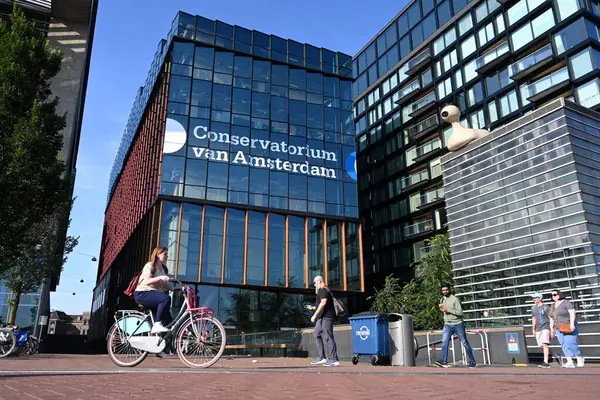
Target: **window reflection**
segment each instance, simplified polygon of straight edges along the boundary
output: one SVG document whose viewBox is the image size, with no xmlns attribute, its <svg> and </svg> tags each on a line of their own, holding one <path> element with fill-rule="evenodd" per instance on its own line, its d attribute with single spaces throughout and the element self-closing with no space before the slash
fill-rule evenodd
<svg viewBox="0 0 600 400">
<path fill-rule="evenodd" d="M 314 278 L 318 275 L 324 276 L 324 268 L 323 270 L 324 257 L 323 250 L 324 246 L 323 229 L 323 221 L 319 219 L 310 218 L 308 222 L 309 232 L 308 234 L 309 238 L 309 284 L 313 282 Z"/>
<path fill-rule="evenodd" d="M 206 206 L 204 218 L 204 236 L 202 258 L 202 282 L 221 282 L 222 251 L 223 241 L 223 226 L 224 210 L 216 207 Z"/>
<path fill-rule="evenodd" d="M 269 230 L 268 257 L 267 261 L 268 267 L 268 282 L 269 286 L 285 286 L 285 216 L 277 214 L 269 214 Z"/>
<path fill-rule="evenodd" d="M 245 238 L 245 212 L 243 211 L 229 208 L 227 212 L 227 225 L 226 238 L 225 261 L 225 283 L 239 284 L 243 283 L 244 244 Z"/>
<path fill-rule="evenodd" d="M 291 287 L 305 287 L 305 264 L 306 260 L 305 255 L 305 219 L 300 217 L 290 216 L 288 218 L 288 239 L 289 247 L 288 251 L 289 257 L 288 262 L 289 262 L 288 285 Z"/>
</svg>

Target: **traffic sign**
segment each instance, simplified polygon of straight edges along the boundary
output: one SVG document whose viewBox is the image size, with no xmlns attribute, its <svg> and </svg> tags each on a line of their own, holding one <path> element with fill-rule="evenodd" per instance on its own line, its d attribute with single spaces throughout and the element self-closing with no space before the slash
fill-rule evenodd
<svg viewBox="0 0 600 400">
<path fill-rule="evenodd" d="M 520 354 L 520 349 L 518 337 L 517 333 L 506 333 L 506 336 L 507 350 L 509 354 Z"/>
</svg>

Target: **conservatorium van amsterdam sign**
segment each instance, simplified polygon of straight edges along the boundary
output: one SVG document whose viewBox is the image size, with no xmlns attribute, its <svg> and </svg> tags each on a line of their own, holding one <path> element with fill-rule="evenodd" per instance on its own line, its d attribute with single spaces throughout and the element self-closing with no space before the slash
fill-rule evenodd
<svg viewBox="0 0 600 400">
<path fill-rule="evenodd" d="M 338 156 L 335 152 L 311 148 L 308 144 L 304 146 L 291 145 L 284 141 L 276 142 L 263 139 L 258 139 L 218 132 L 209 131 L 206 126 L 196 126 L 193 130 L 194 138 L 238 146 L 268 150 L 272 153 L 286 153 L 292 155 L 303 156 L 308 159 L 304 162 L 296 162 L 275 158 L 249 155 L 240 150 L 233 155 L 228 151 L 195 146 L 191 147 L 195 157 L 197 158 L 267 169 L 335 179 L 339 178 L 336 173 L 336 169 L 324 166 L 311 165 L 310 160 L 317 159 L 337 164 Z M 168 119 L 164 153 L 174 153 L 183 147 L 187 135 L 182 125 L 172 119 Z M 355 153 L 352 153 L 345 162 L 345 167 L 348 171 L 349 176 L 356 180 Z"/>
</svg>

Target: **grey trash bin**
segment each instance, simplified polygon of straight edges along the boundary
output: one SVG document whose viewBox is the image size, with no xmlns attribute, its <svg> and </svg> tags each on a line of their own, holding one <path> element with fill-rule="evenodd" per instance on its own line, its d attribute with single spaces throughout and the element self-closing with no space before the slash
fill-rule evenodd
<svg viewBox="0 0 600 400">
<path fill-rule="evenodd" d="M 414 335 L 413 319 L 412 315 L 391 313 L 388 318 L 388 323 L 391 365 L 394 366 L 416 366 L 415 354 Z"/>
</svg>

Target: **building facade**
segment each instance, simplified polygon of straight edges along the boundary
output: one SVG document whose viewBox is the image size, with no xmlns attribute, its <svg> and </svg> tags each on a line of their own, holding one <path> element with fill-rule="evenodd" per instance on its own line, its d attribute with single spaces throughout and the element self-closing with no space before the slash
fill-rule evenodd
<svg viewBox="0 0 600 400">
<path fill-rule="evenodd" d="M 600 101 L 599 79 L 600 7 L 596 0 L 414 0 L 353 58 L 355 129 L 358 141 L 357 157 L 360 216 L 364 224 L 365 271 L 367 288 L 381 285 L 385 276 L 392 273 L 404 279 L 412 278 L 412 266 L 428 251 L 427 238 L 448 230 L 440 157 L 445 153 L 450 126 L 439 119 L 439 112 L 446 104 L 454 104 L 461 109 L 463 126 L 492 130 L 528 113 L 552 99 L 563 97 L 590 108 L 596 108 Z"/>
<path fill-rule="evenodd" d="M 174 277 L 196 287 L 202 305 L 209 306 L 232 333 L 256 332 L 308 326 L 312 315 L 307 306 L 315 302 L 313 278 L 321 274 L 335 294 L 352 309 L 364 288 L 361 253 L 361 225 L 358 218 L 352 91 L 351 56 L 189 14 L 178 13 L 167 39 L 161 41 L 144 87 L 139 90 L 111 175 L 97 282 L 93 298 L 90 340 L 104 339 L 116 310 L 133 306 L 133 301 L 123 293 L 133 274 L 141 269 L 155 245 L 169 247 L 168 270 Z"/>
<path fill-rule="evenodd" d="M 562 99 L 558 99 L 537 109 L 532 113 L 500 128 L 455 153 L 450 153 L 442 157 L 444 183 L 455 287 L 465 308 L 466 321 L 472 326 L 485 327 L 529 324 L 531 319 L 531 293 L 542 292 L 547 302 L 551 300 L 550 292 L 557 289 L 563 291 L 576 308 L 581 329 L 580 344 L 585 345 L 584 353 L 586 357 L 600 358 L 600 196 L 597 179 L 600 174 L 600 145 L 600 114 Z"/>
<path fill-rule="evenodd" d="M 63 57 L 61 69 L 51 82 L 50 89 L 53 95 L 60 98 L 57 113 L 66 115 L 66 126 L 63 130 L 63 148 L 59 155 L 65 163 L 65 179 L 74 180 L 76 173 L 76 164 L 83 117 L 92 46 L 94 34 L 98 0 L 0 0 L 0 19 L 8 20 L 15 2 L 21 7 L 26 15 L 35 25 L 37 31 L 46 36 L 51 47 L 63 51 Z M 55 291 L 60 279 L 60 272 L 44 280 L 37 293 L 30 293 L 21 298 L 16 323 L 22 326 L 31 326 L 37 328 L 36 322 L 41 315 L 50 316 L 50 292 Z M 3 309 L 13 295 L 0 284 L 0 318 L 9 315 Z M 58 235 L 64 238 L 66 234 L 66 223 L 69 219 L 67 214 Z"/>
</svg>

